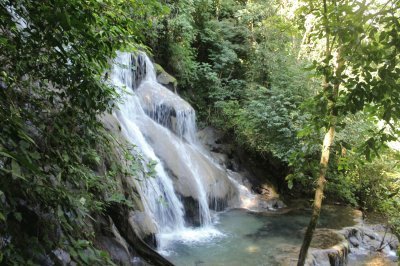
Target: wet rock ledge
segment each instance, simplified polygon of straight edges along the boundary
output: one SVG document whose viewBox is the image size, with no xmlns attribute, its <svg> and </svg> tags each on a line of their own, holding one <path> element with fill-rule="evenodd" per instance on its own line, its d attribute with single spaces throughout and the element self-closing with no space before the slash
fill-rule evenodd
<svg viewBox="0 0 400 266">
<path fill-rule="evenodd" d="M 359 266 L 364 265 L 387 266 L 394 266 L 398 265 L 398 258 L 395 253 L 399 245 L 397 237 L 389 232 L 383 224 L 369 224 L 361 219 L 361 213 L 358 213 L 355 219 L 356 225 L 337 230 L 328 229 L 324 228 L 316 229 L 309 251 L 306 263 L 307 266 L 337 266 L 348 265 Z M 279 258 L 283 266 L 295 265 L 297 261 L 297 257 L 300 247 L 296 246 L 285 246 L 281 248 L 287 252 L 286 255 Z"/>
</svg>

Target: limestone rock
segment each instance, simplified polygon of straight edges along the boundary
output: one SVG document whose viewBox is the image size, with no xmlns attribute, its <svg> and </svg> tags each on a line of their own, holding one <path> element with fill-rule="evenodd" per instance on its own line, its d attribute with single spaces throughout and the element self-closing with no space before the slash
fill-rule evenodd
<svg viewBox="0 0 400 266">
<path fill-rule="evenodd" d="M 157 79 L 158 82 L 166 87 L 176 93 L 177 86 L 177 82 L 176 78 L 171 75 L 164 70 L 159 64 L 154 64 L 155 66 L 156 71 Z"/>
<path fill-rule="evenodd" d="M 137 211 L 133 211 L 129 213 L 129 220 L 131 225 L 134 229 L 137 234 L 143 239 L 145 239 L 153 235 L 157 232 L 157 228 L 155 224 L 151 218 L 144 212 Z"/>
<path fill-rule="evenodd" d="M 350 245 L 350 260 L 358 261 L 369 260 L 373 260 L 375 255 L 383 256 L 385 260 L 390 260 L 395 261 L 398 259 L 393 255 L 397 249 L 398 245 L 398 239 L 394 235 L 389 232 L 385 233 L 385 229 L 380 225 L 374 225 L 364 224 L 360 222 L 357 226 L 349 227 L 345 228 L 340 231 L 349 241 Z M 392 265 L 388 263 L 387 265 Z"/>
<path fill-rule="evenodd" d="M 154 123 L 147 123 L 147 126 L 141 129 L 144 134 L 153 145 L 153 149 L 162 162 L 164 167 L 173 178 L 174 186 L 175 190 L 184 197 L 191 197 L 197 201 L 200 195 L 194 180 L 199 179 L 203 185 L 207 194 L 213 196 L 209 200 L 219 199 L 229 201 L 235 200 L 238 194 L 236 189 L 228 177 L 226 171 L 214 164 L 210 158 L 172 133 L 159 127 Z M 180 162 L 188 162 L 184 164 Z M 192 164 L 191 162 L 196 162 Z"/>
</svg>

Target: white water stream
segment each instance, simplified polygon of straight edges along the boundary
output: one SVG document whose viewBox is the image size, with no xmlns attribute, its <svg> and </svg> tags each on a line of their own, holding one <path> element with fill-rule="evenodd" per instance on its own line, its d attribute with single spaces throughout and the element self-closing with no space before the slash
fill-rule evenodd
<svg viewBox="0 0 400 266">
<path fill-rule="evenodd" d="M 214 205 L 218 205 L 218 199 L 225 199 L 230 207 L 239 207 L 245 201 L 244 197 L 251 197 L 251 193 L 243 186 L 228 176 L 227 171 L 216 164 L 199 142 L 196 135 L 195 112 L 191 106 L 177 95 L 157 82 L 154 66 L 148 57 L 142 53 L 138 55 L 137 60 L 129 53 L 120 52 L 116 59 L 111 74 L 111 79 L 114 86 L 119 87 L 122 99 L 115 114 L 121 125 L 123 133 L 129 142 L 134 144 L 148 162 L 155 162 L 156 178 L 146 178 L 140 181 L 135 180 L 144 206 L 144 210 L 153 221 L 157 229 L 157 242 L 160 252 L 168 249 L 168 242 L 172 240 L 191 241 L 200 241 L 222 235 L 213 226 L 213 216 L 209 206 L 215 200 Z M 185 221 L 185 212 L 181 196 L 194 198 L 198 204 L 200 228 L 189 227 Z M 144 76 L 140 84 L 137 88 L 139 75 Z"/>
</svg>

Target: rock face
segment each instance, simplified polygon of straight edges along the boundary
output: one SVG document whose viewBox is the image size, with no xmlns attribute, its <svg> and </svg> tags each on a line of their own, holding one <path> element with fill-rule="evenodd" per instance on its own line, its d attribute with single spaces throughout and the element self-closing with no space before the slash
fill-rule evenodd
<svg viewBox="0 0 400 266">
<path fill-rule="evenodd" d="M 195 113 L 192 107 L 185 101 L 174 93 L 157 83 L 147 80 L 142 83 L 140 87 L 135 92 L 138 97 L 145 112 L 149 117 L 143 117 L 138 124 L 141 131 L 162 163 L 163 167 L 172 179 L 175 192 L 179 194 L 184 206 L 186 221 L 193 225 L 198 225 L 198 206 L 202 201 L 202 206 L 207 205 L 207 209 L 221 210 L 229 206 L 233 206 L 238 199 L 238 193 L 237 189 L 230 180 L 225 169 L 213 161 L 210 154 L 199 145 L 196 138 Z"/>
<path fill-rule="evenodd" d="M 246 152 L 240 147 L 234 144 L 231 136 L 227 136 L 221 131 L 209 126 L 201 130 L 197 134 L 199 139 L 212 153 L 216 159 L 218 161 L 225 167 L 235 172 L 239 172 L 245 174 L 246 178 L 250 182 L 253 191 L 255 191 L 260 194 L 264 194 L 269 192 L 276 193 L 276 187 L 271 183 L 270 178 L 271 171 L 253 163 L 250 153 Z"/>
<path fill-rule="evenodd" d="M 225 163 L 228 163 L 228 168 L 232 167 L 231 162 L 230 162 L 233 158 L 234 148 L 233 144 L 229 143 L 230 142 L 225 141 L 223 132 L 209 126 L 199 131 L 198 131 L 197 135 L 200 141 L 212 152 L 216 154 L 222 154 L 227 156 L 230 161 L 226 161 Z"/>
<path fill-rule="evenodd" d="M 198 185 L 194 183 L 196 179 L 202 184 L 208 196 L 208 201 L 211 207 L 216 207 L 215 202 L 220 202 L 217 205 L 232 206 L 237 199 L 238 192 L 229 179 L 226 172 L 221 168 L 218 167 L 213 163 L 201 152 L 178 137 L 167 130 L 160 129 L 156 124 L 148 123 L 146 127 L 142 127 L 142 131 L 151 143 L 155 153 L 159 157 L 168 173 L 172 178 L 175 190 L 184 200 L 186 215 L 192 217 L 188 221 L 196 221 L 196 212 L 189 206 L 194 206 L 191 201 L 198 201 L 202 195 Z"/>
<path fill-rule="evenodd" d="M 156 246 L 154 234 L 158 231 L 152 220 L 144 211 L 143 204 L 138 196 L 136 185 L 132 178 L 128 178 L 124 176 L 120 176 L 117 181 L 119 185 L 119 191 L 124 194 L 126 199 L 130 200 L 135 205 L 130 208 L 120 204 L 114 204 L 107 209 L 105 215 L 100 217 L 96 217 L 96 222 L 93 222 L 93 229 L 95 232 L 95 245 L 99 248 L 105 250 L 109 253 L 112 260 L 119 265 L 171 265 L 168 261 L 155 252 L 150 246 Z M 107 156 L 113 159 L 120 161 L 124 167 L 129 167 L 129 163 L 126 159 L 123 151 L 120 145 L 126 143 L 125 139 L 121 132 L 121 127 L 115 117 L 111 115 L 105 115 L 100 118 L 106 129 L 110 131 L 116 140 L 113 153 Z M 107 161 L 99 168 L 99 172 L 106 171 L 108 162 Z M 56 256 L 63 257 L 64 262 L 68 258 L 65 254 L 58 252 Z"/>
<path fill-rule="evenodd" d="M 286 205 L 279 199 L 279 195 L 276 191 L 275 187 L 265 178 L 254 177 L 254 168 L 250 170 L 250 169 L 242 165 L 241 162 L 236 153 L 234 144 L 230 143 L 223 133 L 211 127 L 206 127 L 197 133 L 198 137 L 202 144 L 210 150 L 210 153 L 214 160 L 224 168 L 228 169 L 229 176 L 240 184 L 239 187 L 244 186 L 249 192 L 254 191 L 258 193 L 250 197 L 246 198 L 246 202 L 241 206 L 254 211 L 274 211 L 278 209 L 286 207 Z"/>
<path fill-rule="evenodd" d="M 164 70 L 159 64 L 155 64 L 156 71 L 157 77 L 157 81 L 172 91 L 176 93 L 177 91 L 177 82 L 176 78 L 171 75 Z"/>
</svg>

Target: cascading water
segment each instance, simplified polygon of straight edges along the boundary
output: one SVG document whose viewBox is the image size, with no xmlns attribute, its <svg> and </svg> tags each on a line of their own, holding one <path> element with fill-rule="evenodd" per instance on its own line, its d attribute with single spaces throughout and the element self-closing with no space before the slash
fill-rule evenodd
<svg viewBox="0 0 400 266">
<path fill-rule="evenodd" d="M 189 104 L 174 93 L 157 82 L 153 64 L 145 54 L 141 53 L 136 57 L 128 53 L 119 52 L 110 75 L 113 85 L 119 88 L 122 98 L 118 110 L 114 113 L 121 125 L 122 131 L 130 143 L 134 144 L 147 161 L 156 163 L 155 170 L 156 174 L 155 178 L 145 178 L 140 181 L 135 180 L 146 213 L 153 221 L 157 229 L 157 237 L 159 249 L 164 249 L 168 240 L 180 238 L 192 240 L 219 234 L 212 226 L 212 214 L 210 206 L 217 210 L 226 207 L 240 206 L 239 196 L 244 188 L 238 188 L 238 183 L 233 181 L 226 171 L 216 164 L 199 143 L 196 136 L 195 111 Z M 188 228 L 185 222 L 185 208 L 182 199 L 192 198 L 199 205 L 197 210 L 200 228 L 196 229 Z M 224 206 L 218 208 L 218 202 L 225 202 Z"/>
<path fill-rule="evenodd" d="M 209 225 L 211 222 L 211 216 L 208 204 L 207 194 L 197 165 L 193 164 L 195 158 L 191 158 L 189 147 L 185 144 L 183 140 L 190 142 L 195 142 L 195 112 L 191 106 L 178 96 L 157 82 L 154 66 L 148 57 L 145 56 L 146 75 L 139 88 L 135 91 L 141 101 L 141 105 L 145 108 L 148 115 L 163 126 L 168 127 L 175 132 L 178 138 L 174 137 L 166 128 L 160 129 L 163 134 L 168 135 L 172 146 L 164 150 L 176 149 L 179 161 L 187 165 L 187 169 L 191 172 L 192 178 L 197 191 L 199 206 L 200 221 L 201 225 Z M 162 140 L 163 138 L 153 139 L 154 142 Z M 148 132 L 149 135 L 156 133 L 154 132 Z M 154 127 L 154 131 L 158 130 Z"/>
<path fill-rule="evenodd" d="M 133 144 L 137 146 L 140 151 L 144 155 L 148 162 L 153 161 L 156 163 L 155 170 L 158 178 L 146 178 L 137 183 L 137 185 L 145 210 L 154 220 L 159 231 L 170 231 L 184 228 L 183 209 L 182 204 L 177 197 L 174 191 L 172 182 L 163 168 L 161 163 L 139 129 L 138 124 L 144 121 L 151 123 L 152 121 L 145 114 L 136 95 L 127 92 L 119 105 L 119 109 L 116 114 L 126 138 Z M 120 88 L 132 89 L 135 83 L 135 76 L 131 74 L 131 69 L 124 66 L 132 66 L 132 56 L 127 53 L 120 53 L 117 58 L 117 61 L 113 68 L 112 75 L 112 80 L 115 85 Z"/>
</svg>

